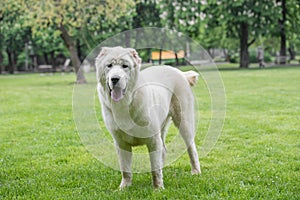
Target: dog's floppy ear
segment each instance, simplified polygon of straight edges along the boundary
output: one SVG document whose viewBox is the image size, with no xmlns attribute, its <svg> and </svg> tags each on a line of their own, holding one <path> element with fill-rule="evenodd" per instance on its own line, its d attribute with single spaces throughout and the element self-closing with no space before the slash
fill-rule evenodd
<svg viewBox="0 0 300 200">
<path fill-rule="evenodd" d="M 95 61 L 95 66 L 97 71 L 96 75 L 97 73 L 97 80 L 103 85 L 105 85 L 105 81 L 106 81 L 103 71 L 103 70 L 99 69 L 101 68 L 101 65 L 100 64 L 104 56 L 108 54 L 108 52 L 109 48 L 107 47 L 102 47 L 101 51 L 100 52 L 96 58 Z"/>
<path fill-rule="evenodd" d="M 106 55 L 109 49 L 109 47 L 102 47 L 100 52 L 96 58 L 96 65 L 99 63 L 102 58 L 102 57 Z"/>
<path fill-rule="evenodd" d="M 142 61 L 138 54 L 136 50 L 132 48 L 128 48 L 130 52 L 130 54 L 135 62 L 137 66 L 138 64 L 139 68 L 140 66 L 142 62 Z"/>
</svg>

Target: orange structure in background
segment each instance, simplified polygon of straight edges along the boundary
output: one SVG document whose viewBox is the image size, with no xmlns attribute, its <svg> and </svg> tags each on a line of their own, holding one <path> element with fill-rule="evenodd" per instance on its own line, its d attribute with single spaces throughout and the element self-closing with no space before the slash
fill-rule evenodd
<svg viewBox="0 0 300 200">
<path fill-rule="evenodd" d="M 173 51 L 162 51 L 162 54 L 161 59 L 163 60 L 176 59 L 175 52 Z M 152 52 L 151 55 L 152 60 L 159 60 L 160 58 L 160 52 L 158 51 L 154 51 L 156 52 Z M 177 52 L 177 56 L 179 60 L 180 59 L 184 58 L 184 54 L 185 55 L 183 50 L 181 50 Z"/>
</svg>

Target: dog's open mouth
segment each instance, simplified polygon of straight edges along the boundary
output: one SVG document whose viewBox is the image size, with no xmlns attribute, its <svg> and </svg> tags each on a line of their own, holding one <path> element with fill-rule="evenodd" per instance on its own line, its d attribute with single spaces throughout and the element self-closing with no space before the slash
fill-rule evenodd
<svg viewBox="0 0 300 200">
<path fill-rule="evenodd" d="M 121 98 L 122 100 L 125 94 L 126 89 L 123 89 L 119 87 L 115 87 L 111 89 L 110 87 L 110 95 L 113 101 L 117 102 L 121 100 Z"/>
</svg>

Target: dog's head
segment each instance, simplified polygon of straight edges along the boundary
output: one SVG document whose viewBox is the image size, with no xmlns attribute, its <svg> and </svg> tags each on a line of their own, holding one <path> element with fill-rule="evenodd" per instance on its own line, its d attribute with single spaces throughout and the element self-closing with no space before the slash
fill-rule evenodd
<svg viewBox="0 0 300 200">
<path fill-rule="evenodd" d="M 103 47 L 101 51 L 97 57 L 95 64 L 96 64 L 97 78 L 98 83 L 103 87 L 104 91 L 108 92 L 112 100 L 116 102 L 122 100 L 128 90 L 130 90 L 134 87 L 140 68 L 141 63 L 141 59 L 135 49 L 130 48 L 114 47 Z"/>
</svg>

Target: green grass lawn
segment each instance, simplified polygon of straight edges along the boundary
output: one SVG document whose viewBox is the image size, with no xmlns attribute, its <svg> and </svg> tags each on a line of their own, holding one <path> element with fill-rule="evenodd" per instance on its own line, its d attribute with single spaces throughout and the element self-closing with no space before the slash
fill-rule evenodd
<svg viewBox="0 0 300 200">
<path fill-rule="evenodd" d="M 294 67 L 242 70 L 222 70 L 221 72 L 226 90 L 227 102 L 227 115 L 222 134 L 215 147 L 208 155 L 200 159 L 202 166 L 202 176 L 190 176 L 190 167 L 188 157 L 185 153 L 179 160 L 164 169 L 165 191 L 153 191 L 150 173 L 134 174 L 133 186 L 123 191 L 116 191 L 121 179 L 120 172 L 108 168 L 92 156 L 82 144 L 75 127 L 72 111 L 73 74 L 48 76 L 32 75 L 10 75 L 0 76 L 0 199 L 288 199 L 300 199 L 300 88 L 300 68 Z M 201 103 L 198 107 L 202 119 L 199 126 L 197 143 L 201 145 L 201 136 L 206 129 L 210 118 L 209 97 L 204 84 L 200 79 L 199 84 L 193 89 L 196 97 Z"/>
</svg>

